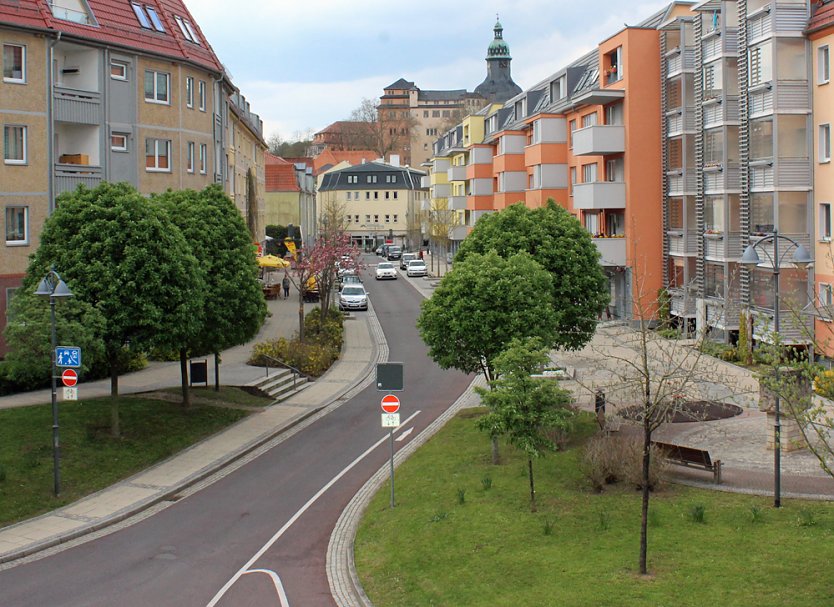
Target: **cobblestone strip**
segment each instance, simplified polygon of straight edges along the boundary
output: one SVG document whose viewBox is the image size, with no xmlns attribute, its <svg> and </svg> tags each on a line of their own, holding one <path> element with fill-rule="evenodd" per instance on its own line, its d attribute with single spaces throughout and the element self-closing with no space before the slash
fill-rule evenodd
<svg viewBox="0 0 834 607">
<path fill-rule="evenodd" d="M 356 571 L 354 557 L 354 541 L 359 522 L 372 497 L 389 478 L 390 470 L 390 463 L 386 463 L 370 478 L 349 503 L 338 520 L 329 542 L 326 565 L 328 577 L 333 597 L 339 607 L 374 607 L 362 587 Z M 396 468 L 436 433 L 463 408 L 477 406 L 480 401 L 474 391 L 475 386 L 486 386 L 483 376 L 478 375 L 464 393 L 438 418 L 410 442 L 395 454 L 394 464 Z"/>
</svg>

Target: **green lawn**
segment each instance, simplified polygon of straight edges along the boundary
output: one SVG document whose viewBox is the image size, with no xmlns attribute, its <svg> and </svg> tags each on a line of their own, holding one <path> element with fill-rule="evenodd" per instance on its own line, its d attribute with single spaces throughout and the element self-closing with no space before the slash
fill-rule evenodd
<svg viewBox="0 0 834 607">
<path fill-rule="evenodd" d="M 196 386 L 190 388 L 191 396 L 202 399 L 208 399 L 214 401 L 218 401 L 222 404 L 229 405 L 239 405 L 259 407 L 265 407 L 271 405 L 274 401 L 274 399 L 253 394 L 237 387 L 227 386 L 221 386 L 220 391 L 215 391 L 213 386 Z M 167 388 L 162 391 L 181 399 L 181 388 Z"/>
<path fill-rule="evenodd" d="M 782 510 L 773 510 L 770 499 L 668 485 L 652 497 L 649 532 L 649 577 L 637 575 L 640 513 L 639 492 L 619 487 L 597 495 L 591 492 L 577 470 L 578 447 L 535 461 L 538 513 L 530 513 L 525 459 L 502 445 L 503 466 L 489 464 L 489 440 L 474 428 L 473 418 L 481 413 L 469 409 L 458 416 L 395 472 L 396 508 L 389 509 L 390 490 L 387 483 L 372 500 L 356 538 L 356 562 L 362 584 L 376 607 L 553 606 L 632 606 L 661 607 L 742 606 L 769 607 L 834 605 L 834 584 L 826 566 L 834 557 L 834 504 L 785 500 Z M 705 523 L 693 522 L 690 512 L 696 504 L 705 507 Z M 484 489 L 485 477 L 491 479 L 491 488 Z"/>
<path fill-rule="evenodd" d="M 115 439 L 109 435 L 110 399 L 83 400 L 60 403 L 60 426 L 62 491 L 59 498 L 53 498 L 52 421 L 50 404 L 4 410 L 0 411 L 0 526 L 34 516 L 71 502 L 108 486 L 147 467 L 224 428 L 245 416 L 246 412 L 235 409 L 194 405 L 186 411 L 176 403 L 123 396 L 120 400 L 121 438 Z"/>
</svg>

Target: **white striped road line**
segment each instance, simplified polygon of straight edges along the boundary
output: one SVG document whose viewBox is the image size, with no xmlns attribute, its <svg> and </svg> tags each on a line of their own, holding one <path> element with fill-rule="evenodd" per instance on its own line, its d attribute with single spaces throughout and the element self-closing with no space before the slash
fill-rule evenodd
<svg viewBox="0 0 834 607">
<path fill-rule="evenodd" d="M 241 576 L 250 572 L 250 567 L 305 513 L 322 495 L 348 472 L 388 439 L 390 435 L 386 434 L 343 469 L 306 502 L 267 542 L 263 547 L 256 552 L 246 564 L 237 571 L 234 575 L 218 592 L 207 605 L 207 607 L 215 607 L 231 587 L 239 580 Z M 403 426 L 419 414 L 419 410 L 404 421 Z"/>
<path fill-rule="evenodd" d="M 280 603 L 280 607 L 289 607 L 289 602 L 279 576 L 273 570 L 265 569 L 255 569 L 244 572 L 244 574 L 261 573 L 267 574 L 274 584 Z"/>
<path fill-rule="evenodd" d="M 409 429 L 401 433 L 395 440 L 395 441 L 400 442 L 404 440 L 413 432 L 414 428 L 410 427 Z"/>
</svg>

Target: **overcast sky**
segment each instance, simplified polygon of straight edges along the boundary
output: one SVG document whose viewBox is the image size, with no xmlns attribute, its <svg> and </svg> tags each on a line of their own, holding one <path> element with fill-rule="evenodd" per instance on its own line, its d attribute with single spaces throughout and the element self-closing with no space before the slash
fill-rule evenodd
<svg viewBox="0 0 834 607">
<path fill-rule="evenodd" d="M 363 99 L 381 96 L 383 87 L 403 77 L 423 89 L 474 89 L 486 76 L 485 58 L 497 12 L 504 29 L 504 38 L 511 48 L 513 78 L 524 90 L 549 76 L 627 25 L 637 24 L 668 4 L 661 0 L 602 0 L 579 2 L 572 0 L 507 0 L 503 2 L 476 0 L 424 0 L 418 3 L 403 3 L 386 0 L 271 0 L 185 0 L 187 7 L 252 108 L 264 121 L 265 138 L 277 133 L 286 140 L 310 130 L 315 133 L 334 121 L 347 118 Z"/>
</svg>

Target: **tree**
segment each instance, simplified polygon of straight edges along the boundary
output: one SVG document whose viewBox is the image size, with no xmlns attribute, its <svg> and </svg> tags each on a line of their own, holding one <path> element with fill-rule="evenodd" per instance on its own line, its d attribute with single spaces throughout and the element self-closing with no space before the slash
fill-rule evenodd
<svg viewBox="0 0 834 607">
<path fill-rule="evenodd" d="M 437 257 L 438 272 L 440 268 L 441 259 L 445 259 L 448 252 L 452 234 L 455 228 L 461 225 L 461 220 L 457 211 L 448 208 L 446 202 L 432 201 L 431 208 L 425 211 L 425 216 L 430 244 L 432 251 L 432 264 L 433 266 Z"/>
<path fill-rule="evenodd" d="M 180 346 L 183 404 L 189 405 L 188 378 L 186 365 L 188 355 L 215 354 L 215 386 L 219 389 L 219 352 L 223 349 L 244 343 L 256 335 L 266 315 L 266 307 L 261 289 L 257 279 L 257 267 L 249 240 L 249 233 L 241 215 L 227 195 L 216 185 L 212 185 L 199 192 L 192 190 L 170 191 L 152 198 L 164 208 L 175 225 L 181 230 L 197 260 L 193 271 L 201 276 L 206 285 L 199 322 L 194 325 L 195 330 Z"/>
<path fill-rule="evenodd" d="M 524 250 L 552 274 L 552 303 L 557 315 L 558 331 L 550 345 L 565 349 L 578 349 L 588 342 L 595 332 L 598 315 L 610 301 L 607 283 L 599 263 L 599 254 L 589 234 L 575 218 L 550 199 L 545 207 L 529 209 L 521 203 L 512 205 L 499 212 L 482 216 L 470 234 L 461 244 L 455 256 L 456 264 L 473 254 L 494 250 L 504 258 Z"/>
<path fill-rule="evenodd" d="M 479 387 L 474 388 L 481 397 L 483 404 L 490 408 L 490 413 L 478 421 L 479 428 L 489 433 L 491 437 L 502 434 L 511 445 L 524 452 L 527 456 L 531 511 L 536 512 L 533 460 L 557 448 L 547 433 L 555 429 L 568 430 L 574 413 L 569 407 L 570 397 L 568 392 L 558 387 L 553 380 L 530 377 L 549 362 L 547 349 L 540 338 L 512 340 L 505 350 L 493 360 L 499 378 L 492 382 L 489 390 Z"/>
<path fill-rule="evenodd" d="M 369 150 L 377 154 L 379 158 L 384 159 L 391 154 L 404 149 L 409 145 L 416 122 L 410 115 L 408 108 L 386 109 L 381 109 L 378 99 L 363 98 L 359 106 L 351 112 L 350 121 L 342 124 L 342 138 L 345 145 L 348 149 Z"/>
<path fill-rule="evenodd" d="M 33 285 L 44 276 L 50 267 L 55 267 L 80 301 L 86 302 L 99 312 L 104 322 L 101 334 L 111 381 L 112 409 L 112 434 L 119 436 L 118 395 L 118 377 L 126 362 L 125 349 L 139 351 L 156 347 L 173 351 L 194 331 L 199 320 L 205 286 L 195 268 L 197 261 L 184 237 L 162 209 L 146 200 L 135 188 L 125 183 L 113 184 L 104 182 L 93 190 L 82 187 L 72 193 L 61 194 L 57 202 L 57 209 L 45 222 L 39 247 L 28 267 L 25 285 Z"/>
</svg>

